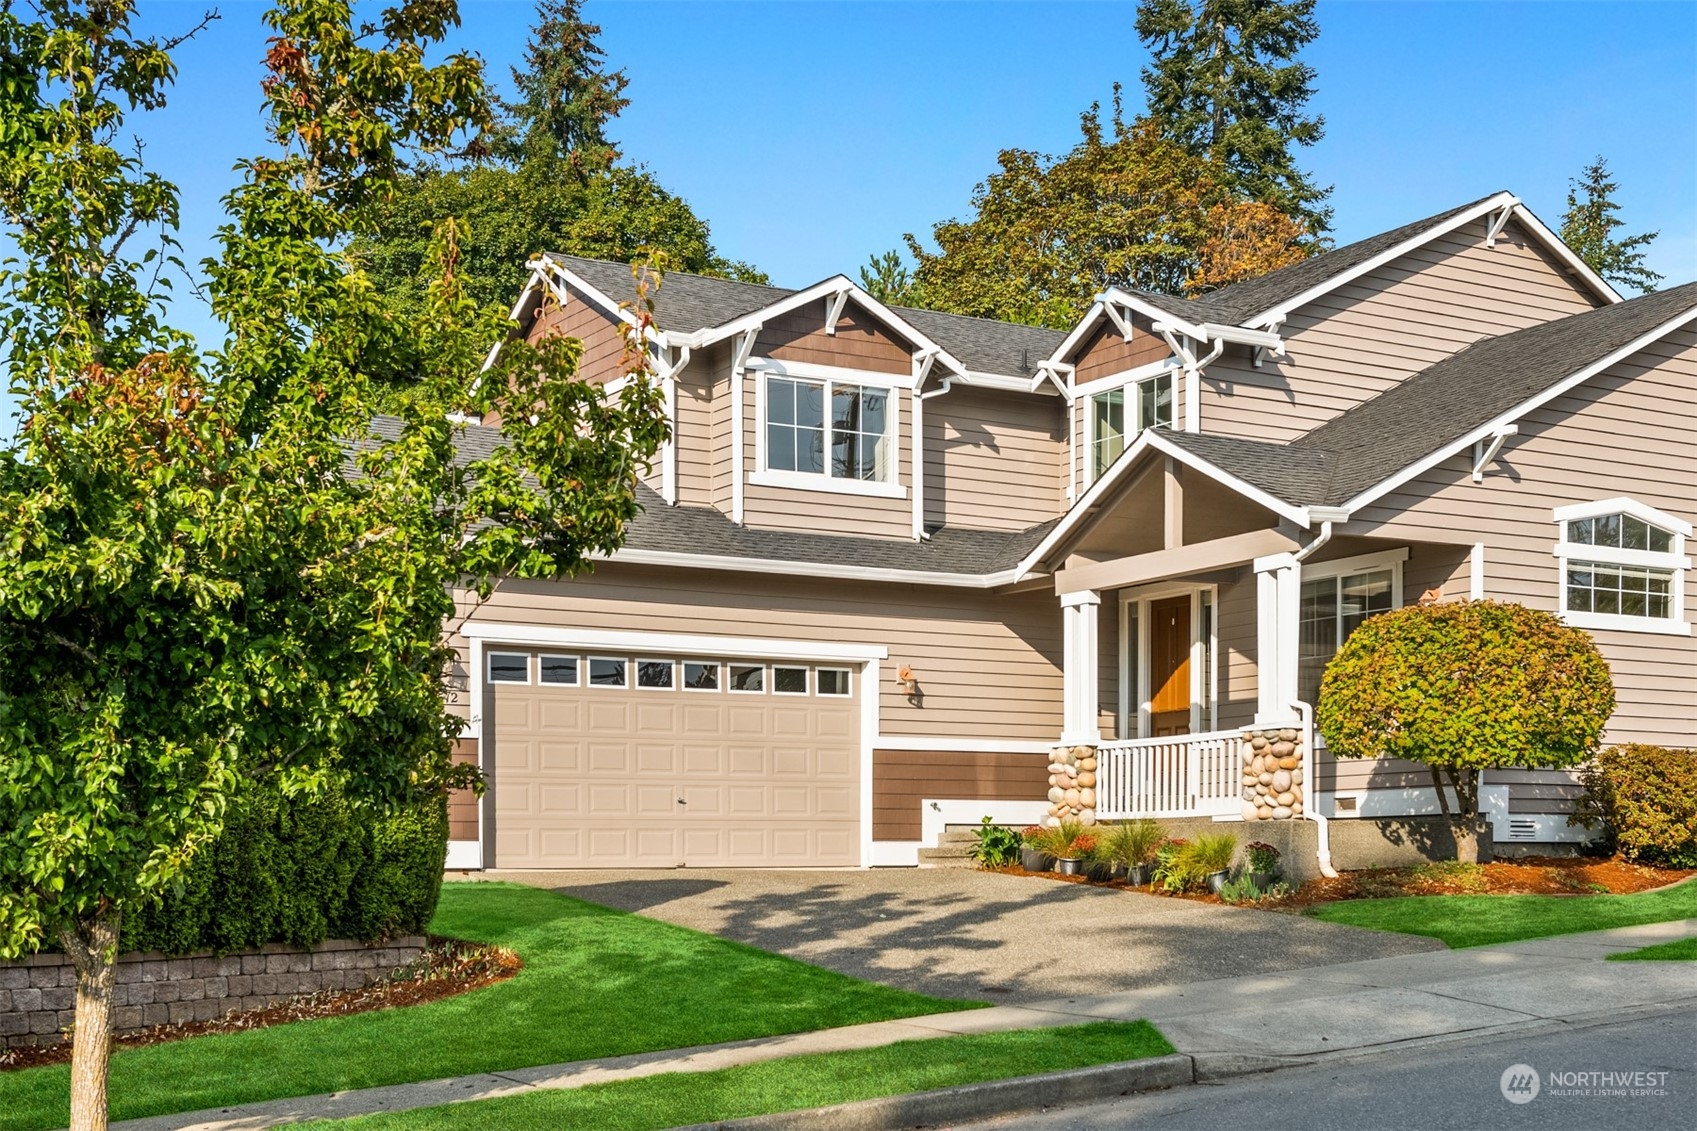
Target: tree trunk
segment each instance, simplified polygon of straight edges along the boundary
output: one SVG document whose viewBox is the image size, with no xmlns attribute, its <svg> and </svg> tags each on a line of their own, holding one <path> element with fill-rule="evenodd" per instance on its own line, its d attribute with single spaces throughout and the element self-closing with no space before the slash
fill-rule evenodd
<svg viewBox="0 0 1697 1131">
<path fill-rule="evenodd" d="M 111 1015 L 119 931 L 119 913 L 109 909 L 92 918 L 62 932 L 59 938 L 77 973 L 70 1097 L 70 1131 L 106 1131 L 108 1124 L 107 1084 L 111 1038 Z"/>
<path fill-rule="evenodd" d="M 1479 860 L 1479 849 L 1477 833 L 1478 817 L 1478 771 L 1471 769 L 1451 769 L 1447 771 L 1456 792 L 1459 812 L 1454 824 L 1458 863 L 1477 864 Z"/>
</svg>

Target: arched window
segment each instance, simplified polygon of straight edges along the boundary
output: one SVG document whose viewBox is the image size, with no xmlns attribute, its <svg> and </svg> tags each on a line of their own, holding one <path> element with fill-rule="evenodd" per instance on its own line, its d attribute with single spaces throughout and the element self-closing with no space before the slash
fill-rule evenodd
<svg viewBox="0 0 1697 1131">
<path fill-rule="evenodd" d="M 1560 610 L 1566 622 L 1587 629 L 1691 634 L 1684 610 L 1685 573 L 1692 563 L 1685 555 L 1685 540 L 1692 532 L 1692 524 L 1628 498 L 1616 498 L 1555 509 L 1560 539 L 1552 550 L 1560 563 Z"/>
</svg>

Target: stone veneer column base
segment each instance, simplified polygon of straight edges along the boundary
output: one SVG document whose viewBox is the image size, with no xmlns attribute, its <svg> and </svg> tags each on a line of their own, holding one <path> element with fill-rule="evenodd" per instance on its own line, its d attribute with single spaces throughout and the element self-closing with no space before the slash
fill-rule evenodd
<svg viewBox="0 0 1697 1131">
<path fill-rule="evenodd" d="M 1284 820 L 1301 817 L 1304 811 L 1304 786 L 1302 764 L 1301 732 L 1293 726 L 1263 728 L 1245 728 L 1241 750 L 1242 772 L 1242 817 L 1245 821 Z"/>
<path fill-rule="evenodd" d="M 1048 813 L 1043 824 L 1056 828 L 1064 820 L 1074 820 L 1088 826 L 1096 824 L 1096 789 L 1098 762 L 1096 748 L 1088 745 L 1058 746 L 1053 749 L 1049 767 Z"/>
</svg>

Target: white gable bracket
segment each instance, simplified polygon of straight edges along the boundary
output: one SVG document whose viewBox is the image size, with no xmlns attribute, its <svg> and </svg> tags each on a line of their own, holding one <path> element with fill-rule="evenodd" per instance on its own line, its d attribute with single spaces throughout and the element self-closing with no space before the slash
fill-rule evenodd
<svg viewBox="0 0 1697 1131">
<path fill-rule="evenodd" d="M 1514 214 L 1517 201 L 1505 205 L 1489 217 L 1486 230 L 1485 245 L 1488 249 L 1495 247 L 1497 238 L 1502 232 Z"/>
<path fill-rule="evenodd" d="M 1476 441 L 1474 447 L 1474 461 L 1472 473 L 1473 482 L 1482 483 L 1485 468 L 1496 458 L 1506 441 L 1511 437 L 1518 434 L 1518 424 L 1506 424 L 1496 429 L 1490 436 Z"/>
<path fill-rule="evenodd" d="M 759 323 L 743 331 L 737 339 L 734 349 L 733 370 L 742 370 L 746 368 L 758 335 L 763 328 Z"/>
<path fill-rule="evenodd" d="M 1110 300 L 1103 303 L 1103 312 L 1119 331 L 1124 341 L 1129 342 L 1133 340 L 1133 323 L 1119 307 L 1117 303 Z"/>
<path fill-rule="evenodd" d="M 825 330 L 826 335 L 835 336 L 837 325 L 850 293 L 849 288 L 842 288 L 835 292 L 826 299 Z"/>
</svg>

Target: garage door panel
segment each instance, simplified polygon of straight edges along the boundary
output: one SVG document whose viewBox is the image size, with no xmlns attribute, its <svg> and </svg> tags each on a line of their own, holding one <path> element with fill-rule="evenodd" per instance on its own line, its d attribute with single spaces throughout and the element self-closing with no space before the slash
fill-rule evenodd
<svg viewBox="0 0 1697 1131">
<path fill-rule="evenodd" d="M 494 864 L 508 867 L 849 866 L 859 862 L 859 713 L 852 700 L 802 696 L 626 687 L 492 684 L 487 702 L 493 722 Z"/>
</svg>

